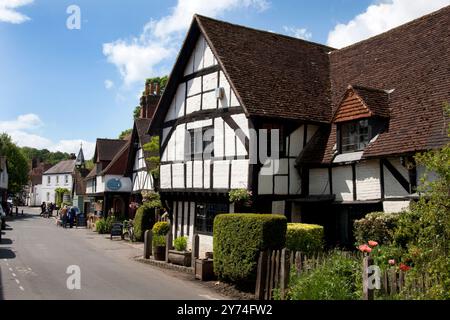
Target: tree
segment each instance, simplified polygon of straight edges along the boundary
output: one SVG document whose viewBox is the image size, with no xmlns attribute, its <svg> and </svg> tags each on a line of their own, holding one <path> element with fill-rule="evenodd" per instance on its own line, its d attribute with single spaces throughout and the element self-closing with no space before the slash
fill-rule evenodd
<svg viewBox="0 0 450 320">
<path fill-rule="evenodd" d="M 63 160 L 67 160 L 70 159 L 70 154 L 57 151 L 59 152 L 50 152 L 49 150 L 45 149 L 40 150 L 35 148 L 26 147 L 22 147 L 21 149 L 23 153 L 30 163 L 32 159 L 37 158 L 35 159 L 40 159 L 44 162 L 53 165 Z"/>
<path fill-rule="evenodd" d="M 123 139 L 128 135 L 132 133 L 132 129 L 127 129 L 123 131 L 122 131 L 119 136 L 118 139 Z"/>
<path fill-rule="evenodd" d="M 136 106 L 134 110 L 133 115 L 134 119 L 136 119 L 140 118 L 141 108 L 141 106 Z"/>
<path fill-rule="evenodd" d="M 150 153 L 150 156 L 145 160 L 149 161 L 151 167 L 150 172 L 155 179 L 159 178 L 160 159 L 159 152 L 159 136 L 153 136 L 150 141 L 143 146 L 144 151 L 145 151 Z"/>
<path fill-rule="evenodd" d="M 29 167 L 27 159 L 20 148 L 14 143 L 12 141 L 11 137 L 5 133 L 0 135 L 0 155 L 6 156 L 8 163 L 8 172 L 9 176 L 8 189 L 10 193 L 16 194 L 22 192 L 23 188 L 28 182 L 28 177 Z"/>
<path fill-rule="evenodd" d="M 418 277 L 426 276 L 433 285 L 421 298 L 432 299 L 450 299 L 450 180 L 450 142 L 441 149 L 429 151 L 416 156 L 416 163 L 427 168 L 420 187 L 421 196 L 418 202 L 411 205 L 411 210 L 403 212 L 400 216 L 398 227 L 395 234 L 397 243 L 407 249 L 406 261 L 410 261 L 412 268 L 410 273 Z M 450 117 L 450 105 L 446 104 L 446 112 Z M 427 179 L 428 173 L 432 173 L 435 179 Z M 450 139 L 450 127 L 449 127 L 448 135 Z"/>
</svg>

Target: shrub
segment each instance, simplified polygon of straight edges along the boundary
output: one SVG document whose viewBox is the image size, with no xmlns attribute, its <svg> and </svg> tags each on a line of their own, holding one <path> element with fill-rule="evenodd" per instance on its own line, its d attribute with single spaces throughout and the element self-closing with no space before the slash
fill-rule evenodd
<svg viewBox="0 0 450 320">
<path fill-rule="evenodd" d="M 325 259 L 322 265 L 314 269 L 306 270 L 298 276 L 294 270 L 291 274 L 290 284 L 287 296 L 288 300 L 355 300 L 361 298 L 362 288 L 362 272 L 361 259 L 349 256 L 339 251 L 332 251 Z"/>
<path fill-rule="evenodd" d="M 358 245 L 359 244 L 365 243 L 370 240 L 376 241 L 380 244 L 388 244 L 394 241 L 394 231 L 398 221 L 399 215 L 394 213 L 374 212 L 366 215 L 363 219 L 357 220 L 354 223 L 354 235 Z"/>
<path fill-rule="evenodd" d="M 134 233 L 137 241 L 143 241 L 143 239 L 145 231 L 150 230 L 152 227 L 154 223 L 155 218 L 154 217 L 154 209 L 152 209 L 146 206 L 141 206 L 137 211 L 134 220 Z"/>
<path fill-rule="evenodd" d="M 306 254 L 311 254 L 323 250 L 324 240 L 324 229 L 322 226 L 310 224 L 292 223 L 287 224 L 286 246 L 289 250 L 294 251 L 300 251 Z"/>
<path fill-rule="evenodd" d="M 152 230 L 154 235 L 159 235 L 164 236 L 168 234 L 170 230 L 170 224 L 167 222 L 157 222 L 153 227 L 153 229 Z"/>
<path fill-rule="evenodd" d="M 154 237 L 153 235 L 152 241 L 153 247 L 165 247 L 166 243 L 166 237 L 162 235 L 155 235 Z"/>
<path fill-rule="evenodd" d="M 214 225 L 214 239 L 213 243 L 214 251 L 214 271 L 220 279 L 246 283 L 255 282 L 258 257 L 261 250 L 272 249 L 280 249 L 284 247 L 286 240 L 286 234 L 287 222 L 285 217 L 280 215 L 262 214 L 223 214 L 215 216 Z"/>
<path fill-rule="evenodd" d="M 96 222 L 96 231 L 100 234 L 105 234 L 106 232 L 106 221 L 103 219 L 101 219 Z"/>
<path fill-rule="evenodd" d="M 187 237 L 179 237 L 174 240 L 174 246 L 175 250 L 180 251 L 186 251 L 187 247 Z"/>
<path fill-rule="evenodd" d="M 105 221 L 104 233 L 109 234 L 111 233 L 113 223 L 117 222 L 115 216 L 109 216 Z"/>
</svg>

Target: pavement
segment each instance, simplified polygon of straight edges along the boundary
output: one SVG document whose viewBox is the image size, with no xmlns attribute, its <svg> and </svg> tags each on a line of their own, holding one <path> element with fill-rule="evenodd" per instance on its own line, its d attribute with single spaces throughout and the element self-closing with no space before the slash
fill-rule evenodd
<svg viewBox="0 0 450 320">
<path fill-rule="evenodd" d="M 0 300 L 73 300 L 209 300 L 221 300 L 227 298 L 206 287 L 189 275 L 183 275 L 171 270 L 166 270 L 134 261 L 135 257 L 142 256 L 143 244 L 131 244 L 120 239 L 111 241 L 108 236 L 98 234 L 84 228 L 65 229 L 56 226 L 55 219 L 40 218 L 38 208 L 19 208 L 19 213 L 23 209 L 25 213 L 7 222 L 7 230 L 3 231 L 2 240 L 0 244 Z"/>
</svg>

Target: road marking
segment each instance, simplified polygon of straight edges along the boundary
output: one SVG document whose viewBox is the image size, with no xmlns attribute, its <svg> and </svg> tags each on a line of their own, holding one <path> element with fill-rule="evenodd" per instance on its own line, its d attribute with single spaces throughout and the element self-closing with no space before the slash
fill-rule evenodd
<svg viewBox="0 0 450 320">
<path fill-rule="evenodd" d="M 16 274 L 14 273 L 12 273 L 13 277 L 16 277 Z"/>
<path fill-rule="evenodd" d="M 28 270 L 31 271 L 32 271 L 32 268 L 29 267 Z"/>
<path fill-rule="evenodd" d="M 15 279 L 16 283 L 19 284 L 20 284 L 20 281 L 17 279 Z"/>
<path fill-rule="evenodd" d="M 8 268 L 10 269 L 8 270 L 12 272 L 14 270 L 12 268 Z"/>
<path fill-rule="evenodd" d="M 24 291 L 24 288 L 21 286 L 19 286 L 20 290 L 23 291 Z"/>
</svg>

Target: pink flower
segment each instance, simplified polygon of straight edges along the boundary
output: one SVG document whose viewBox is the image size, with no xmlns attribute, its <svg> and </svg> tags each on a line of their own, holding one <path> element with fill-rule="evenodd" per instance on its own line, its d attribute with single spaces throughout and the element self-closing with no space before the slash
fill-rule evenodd
<svg viewBox="0 0 450 320">
<path fill-rule="evenodd" d="M 370 247 L 374 247 L 378 246 L 378 242 L 374 241 L 369 241 L 368 243 Z"/>
<path fill-rule="evenodd" d="M 389 265 L 393 266 L 394 264 L 395 266 L 395 260 L 393 259 L 391 259 L 388 261 Z"/>
<path fill-rule="evenodd" d="M 411 267 L 406 265 L 402 263 L 401 263 L 399 267 L 400 269 L 401 270 L 405 272 L 410 270 L 411 268 Z"/>
<path fill-rule="evenodd" d="M 369 253 L 373 250 L 366 244 L 362 244 L 364 245 L 360 245 L 358 248 L 361 252 L 365 252 Z"/>
</svg>

